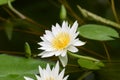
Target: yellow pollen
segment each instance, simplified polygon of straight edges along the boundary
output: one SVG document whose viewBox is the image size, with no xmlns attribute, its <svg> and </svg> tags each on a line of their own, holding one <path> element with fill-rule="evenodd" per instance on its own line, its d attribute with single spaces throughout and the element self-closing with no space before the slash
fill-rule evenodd
<svg viewBox="0 0 120 80">
<path fill-rule="evenodd" d="M 68 33 L 62 32 L 56 36 L 52 41 L 52 44 L 55 49 L 59 50 L 63 49 L 67 46 L 70 41 L 70 37 Z"/>
<path fill-rule="evenodd" d="M 50 78 L 46 78 L 46 80 L 56 80 L 52 77 L 48 77 Z"/>
</svg>

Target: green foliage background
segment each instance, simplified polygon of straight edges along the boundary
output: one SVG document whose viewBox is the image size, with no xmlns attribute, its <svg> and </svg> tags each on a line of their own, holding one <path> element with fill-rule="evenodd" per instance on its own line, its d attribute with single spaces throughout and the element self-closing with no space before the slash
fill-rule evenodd
<svg viewBox="0 0 120 80">
<path fill-rule="evenodd" d="M 14 11 L 11 10 L 7 4 L 7 0 L 0 0 L 0 54 L 0 80 L 22 80 L 23 74 L 18 75 L 19 71 L 19 68 L 24 71 L 27 67 L 21 65 L 27 65 L 23 62 L 25 58 L 26 60 L 28 56 L 32 58 L 29 59 L 35 58 L 35 66 L 30 62 L 28 61 L 29 65 L 28 67 L 32 68 L 31 70 L 33 74 L 32 78 L 37 69 L 38 71 L 37 66 L 41 64 L 45 64 L 49 62 L 53 62 L 57 60 L 56 56 L 51 58 L 41 60 L 40 57 L 36 57 L 37 54 L 41 52 L 41 51 L 37 49 L 39 46 L 37 43 L 41 41 L 40 38 L 44 33 L 44 30 L 52 28 L 51 27 L 51 25 L 55 25 L 57 23 L 56 22 L 61 24 L 63 22 L 60 18 L 60 12 L 62 3 L 65 7 L 67 13 L 67 17 L 64 19 L 68 21 L 72 24 L 72 23 L 77 20 L 79 24 L 80 38 L 80 40 L 86 41 L 87 42 L 85 46 L 79 48 L 80 51 L 76 54 L 81 54 L 81 55 L 94 57 L 104 62 L 105 65 L 106 66 L 98 70 L 95 70 L 89 69 L 89 64 L 91 68 L 91 65 L 87 61 L 88 65 L 87 68 L 78 65 L 77 60 L 71 57 L 69 59 L 69 63 L 67 67 L 66 68 L 66 74 L 70 74 L 69 80 L 116 80 L 120 79 L 120 68 L 119 70 L 120 64 L 120 40 L 119 36 L 120 30 L 120 11 L 119 0 L 16 0 L 12 2 L 13 7 L 21 13 L 27 18 L 23 19 L 17 15 Z M 111 31 L 107 31 L 109 30 L 103 28 L 98 30 L 96 27 L 94 28 L 97 31 L 102 31 L 98 34 L 104 35 L 105 32 L 105 38 L 108 37 L 112 37 L 113 40 L 107 38 L 107 40 L 100 40 L 97 38 L 98 36 L 87 28 L 86 34 L 82 34 L 82 32 L 86 32 L 85 31 L 84 27 L 81 32 L 81 27 L 86 25 L 91 26 L 88 24 L 99 25 L 102 27 L 108 27 L 112 29 Z M 113 22 L 115 22 L 116 23 L 112 25 L 108 23 L 103 21 L 99 21 L 99 17 L 94 18 L 90 16 L 84 17 L 83 15 L 77 7 L 79 5 L 84 9 L 89 11 L 95 14 Z M 8 74 L 7 70 L 11 69 L 12 70 L 15 66 L 11 64 L 15 62 L 15 64 L 18 64 L 22 66 L 18 66 L 18 70 L 13 71 L 14 74 Z M 31 54 L 27 56 L 26 57 L 25 45 L 26 41 L 29 45 L 31 50 Z M 7 65 L 2 63 L 3 61 L 7 61 Z M 14 58 L 8 58 L 6 57 L 10 56 L 14 57 Z M 16 59 L 13 61 L 11 60 L 13 59 L 15 58 Z M 95 38 L 91 39 L 91 36 Z M 49 63 L 52 65 L 55 63 Z M 111 34 L 108 36 L 109 32 Z M 85 37 L 85 36 L 89 36 L 90 37 Z M 117 23 L 117 28 L 116 26 Z M 14 79 L 11 78 L 16 78 Z"/>
</svg>

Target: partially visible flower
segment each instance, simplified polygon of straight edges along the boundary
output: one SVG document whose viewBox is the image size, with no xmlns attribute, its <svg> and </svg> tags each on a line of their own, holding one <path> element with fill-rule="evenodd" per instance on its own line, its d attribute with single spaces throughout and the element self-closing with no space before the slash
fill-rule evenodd
<svg viewBox="0 0 120 80">
<path fill-rule="evenodd" d="M 68 78 L 68 74 L 65 78 L 64 75 L 65 69 L 63 69 L 60 73 L 59 70 L 59 62 L 57 62 L 55 66 L 56 67 L 54 67 L 51 69 L 49 64 L 48 63 L 46 69 L 42 69 L 39 65 L 39 71 L 40 75 L 38 76 L 39 75 L 35 75 L 37 79 L 38 80 L 67 80 Z M 25 79 L 26 80 L 35 80 L 33 79 L 28 77 L 24 77 Z"/>
<path fill-rule="evenodd" d="M 46 57 L 50 57 L 56 55 L 54 56 L 59 56 L 59 58 L 62 63 L 64 67 L 66 66 L 68 61 L 67 54 L 66 55 L 67 51 L 67 50 L 72 52 L 76 52 L 79 50 L 74 46 L 81 46 L 85 44 L 86 43 L 81 41 L 77 38 L 76 37 L 78 36 L 79 32 L 76 32 L 78 27 L 78 24 L 76 20 L 72 26 L 71 28 L 70 25 L 67 24 L 69 23 L 64 21 L 62 24 L 62 26 L 61 26 L 57 23 L 56 22 L 56 26 L 52 26 L 52 31 L 46 30 L 44 35 L 41 37 L 40 37 L 43 41 L 38 43 L 40 46 L 41 44 L 41 47 L 37 49 L 45 50 L 43 52 L 38 55 L 43 57 L 42 58 Z"/>
</svg>

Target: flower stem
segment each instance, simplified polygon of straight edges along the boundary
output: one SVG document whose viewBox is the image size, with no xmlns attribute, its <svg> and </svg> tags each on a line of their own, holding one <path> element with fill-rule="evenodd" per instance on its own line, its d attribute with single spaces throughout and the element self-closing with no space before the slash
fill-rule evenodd
<svg viewBox="0 0 120 80">
<path fill-rule="evenodd" d="M 26 19 L 26 17 L 14 8 L 11 3 L 10 0 L 8 0 L 8 7 L 16 14 L 21 18 L 24 19 Z"/>
<path fill-rule="evenodd" d="M 11 11 L 12 11 L 18 16 L 22 19 L 23 19 L 31 23 L 36 25 L 37 26 L 42 27 L 40 28 L 46 29 L 47 27 L 37 23 L 37 22 L 26 16 L 21 13 L 13 7 L 10 1 L 11 0 L 8 0 L 8 6 Z M 32 28 L 29 29 L 34 30 Z M 38 29 L 39 30 L 37 27 L 36 31 Z"/>
<path fill-rule="evenodd" d="M 101 60 L 96 59 L 91 57 L 85 56 L 74 54 L 70 52 L 67 53 L 72 56 L 77 58 L 81 58 L 93 61 L 97 62 Z"/>
<path fill-rule="evenodd" d="M 111 0 L 111 6 L 115 19 L 118 24 L 119 22 L 119 20 L 117 14 L 115 7 L 115 5 L 114 0 Z"/>
<path fill-rule="evenodd" d="M 104 23 L 108 25 L 110 25 L 119 29 L 120 29 L 120 24 L 117 23 L 102 17 L 95 14 L 82 8 L 78 5 L 77 6 L 79 10 L 85 18 L 91 19 L 99 22 Z"/>
<path fill-rule="evenodd" d="M 106 45 L 105 42 L 102 42 L 104 48 L 107 56 L 108 61 L 111 62 L 110 54 L 109 53 Z"/>
</svg>

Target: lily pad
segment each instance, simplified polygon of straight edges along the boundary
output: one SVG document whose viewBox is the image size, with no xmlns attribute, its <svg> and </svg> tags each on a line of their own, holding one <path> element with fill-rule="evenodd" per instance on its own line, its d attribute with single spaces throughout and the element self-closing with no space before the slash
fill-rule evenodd
<svg viewBox="0 0 120 80">
<path fill-rule="evenodd" d="M 88 24 L 86 25 L 80 26 L 78 30 L 79 30 L 81 36 L 82 36 L 89 39 L 102 41 L 113 40 L 116 38 L 119 38 L 119 36 L 118 32 L 114 29 L 110 27 L 102 25 L 92 24 Z"/>
<path fill-rule="evenodd" d="M 29 77 L 33 77 L 35 73 L 36 74 L 40 72 L 38 72 L 38 67 L 39 65 L 44 68 L 48 62 L 43 61 L 39 59 L 38 60 L 29 58 L 19 57 L 13 56 L 2 54 L 0 56 L 0 80 L 24 80 L 23 76 L 28 76 L 29 74 Z M 49 62 L 51 66 L 52 65 L 54 64 Z"/>
<path fill-rule="evenodd" d="M 101 68 L 102 67 L 104 67 L 104 64 L 100 61 L 97 62 L 93 61 L 80 58 L 79 60 L 78 58 L 78 63 L 81 67 L 93 70 L 97 70 Z"/>
</svg>

